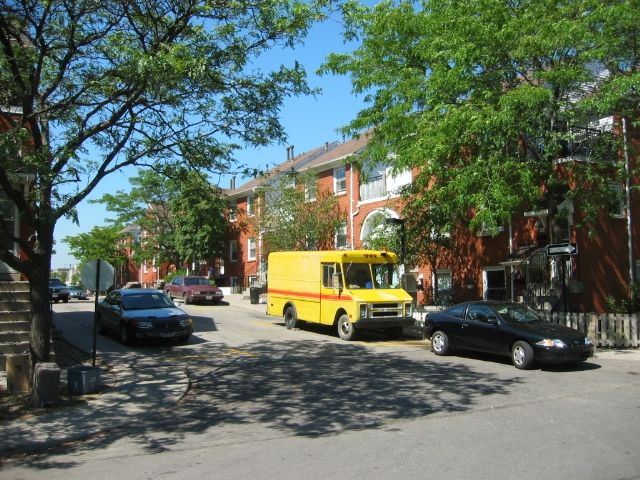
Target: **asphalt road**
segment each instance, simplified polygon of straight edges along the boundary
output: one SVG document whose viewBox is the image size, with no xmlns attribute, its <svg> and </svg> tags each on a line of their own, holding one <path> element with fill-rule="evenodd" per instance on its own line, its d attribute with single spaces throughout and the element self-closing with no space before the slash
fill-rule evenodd
<svg viewBox="0 0 640 480">
<path fill-rule="evenodd" d="M 78 444 L 15 460 L 0 467 L 0 479 L 46 478 L 51 479 L 110 478 L 256 478 L 273 479 L 378 478 L 499 479 L 503 478 L 620 479 L 640 478 L 640 361 L 597 358 L 576 366 L 539 368 L 529 371 L 516 370 L 506 358 L 475 355 L 436 357 L 425 342 L 409 337 L 390 342 L 382 335 L 369 333 L 356 342 L 343 342 L 332 329 L 308 327 L 299 331 L 287 331 L 281 319 L 231 306 L 188 306 L 184 307 L 195 319 L 196 333 L 185 347 L 168 343 L 121 346 L 115 337 L 97 337 L 98 357 L 115 359 L 124 353 L 136 352 L 135 361 L 150 367 L 169 364 L 187 372 L 194 388 L 181 404 L 141 422 Z M 67 340 L 82 348 L 92 348 L 92 304 L 75 302 L 55 305 L 57 324 Z"/>
</svg>

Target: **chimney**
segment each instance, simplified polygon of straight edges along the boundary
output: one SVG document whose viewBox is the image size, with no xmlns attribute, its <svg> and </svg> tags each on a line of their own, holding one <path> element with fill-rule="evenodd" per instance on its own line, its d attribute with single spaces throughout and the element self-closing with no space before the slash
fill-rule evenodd
<svg viewBox="0 0 640 480">
<path fill-rule="evenodd" d="M 329 143 L 327 140 L 325 143 L 325 153 L 329 152 L 328 151 L 328 147 Z"/>
<path fill-rule="evenodd" d="M 291 153 L 291 160 L 293 160 L 295 155 L 294 154 L 294 146 L 292 145 L 289 146 Z"/>
<path fill-rule="evenodd" d="M 235 190 L 235 182 L 236 178 L 234 175 L 230 180 L 230 188 L 231 190 Z"/>
</svg>

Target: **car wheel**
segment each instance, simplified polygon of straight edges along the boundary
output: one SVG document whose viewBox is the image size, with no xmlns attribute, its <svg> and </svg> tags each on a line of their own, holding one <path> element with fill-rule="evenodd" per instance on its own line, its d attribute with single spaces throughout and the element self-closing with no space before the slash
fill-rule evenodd
<svg viewBox="0 0 640 480">
<path fill-rule="evenodd" d="M 184 305 L 188 305 L 189 303 L 189 301 L 188 294 L 186 293 L 183 294 L 183 299 Z"/>
<path fill-rule="evenodd" d="M 349 319 L 348 315 L 344 314 L 339 318 L 337 326 L 339 335 L 341 339 L 348 341 L 354 340 L 357 334 L 356 329 L 353 324 Z"/>
<path fill-rule="evenodd" d="M 390 327 L 383 330 L 389 339 L 393 340 L 398 338 L 402 335 L 403 331 L 403 327 Z"/>
<path fill-rule="evenodd" d="M 188 341 L 190 337 L 190 335 L 185 335 L 187 336 L 178 337 L 177 341 L 179 345 L 180 344 L 186 344 Z"/>
<path fill-rule="evenodd" d="M 69 301 L 69 297 L 67 297 L 63 299 L 63 303 L 68 303 Z"/>
<path fill-rule="evenodd" d="M 97 321 L 98 325 L 97 326 L 97 330 L 100 335 L 106 335 L 108 332 L 107 328 L 105 327 L 101 316 L 98 316 Z"/>
<path fill-rule="evenodd" d="M 513 346 L 511 355 L 513 364 L 516 368 L 521 369 L 529 369 L 532 367 L 534 360 L 533 350 L 531 346 L 526 342 L 522 341 L 517 341 Z"/>
<path fill-rule="evenodd" d="M 120 335 L 121 343 L 124 345 L 130 345 L 132 341 L 131 335 L 129 331 L 129 330 L 125 324 L 122 324 L 120 328 Z"/>
<path fill-rule="evenodd" d="M 286 309 L 284 316 L 285 325 L 287 329 L 299 328 L 299 322 L 297 318 L 297 313 L 295 307 L 291 306 Z"/>
<path fill-rule="evenodd" d="M 443 331 L 439 330 L 433 334 L 431 338 L 432 350 L 436 355 L 446 355 L 450 352 L 450 347 L 448 337 Z"/>
</svg>

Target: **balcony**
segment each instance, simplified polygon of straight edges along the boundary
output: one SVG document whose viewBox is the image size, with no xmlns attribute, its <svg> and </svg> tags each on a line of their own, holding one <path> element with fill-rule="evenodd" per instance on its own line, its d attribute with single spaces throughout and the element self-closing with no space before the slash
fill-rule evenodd
<svg viewBox="0 0 640 480">
<path fill-rule="evenodd" d="M 611 163 L 617 161 L 619 157 L 619 146 L 612 131 L 604 131 L 597 129 L 582 127 L 572 127 L 563 133 L 564 139 L 558 140 L 559 147 L 555 156 L 555 161 L 559 163 L 570 160 L 594 163 Z M 535 139 L 529 142 L 538 152 L 544 152 L 544 141 L 541 139 Z M 530 154 L 531 159 L 534 156 Z"/>
</svg>

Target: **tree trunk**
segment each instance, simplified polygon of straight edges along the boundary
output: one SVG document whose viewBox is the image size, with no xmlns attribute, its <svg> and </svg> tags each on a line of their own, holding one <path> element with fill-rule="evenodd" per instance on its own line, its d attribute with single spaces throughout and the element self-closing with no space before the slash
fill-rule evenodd
<svg viewBox="0 0 640 480">
<path fill-rule="evenodd" d="M 29 375 L 31 391 L 33 395 L 33 374 L 36 363 L 48 362 L 51 349 L 51 329 L 52 321 L 49 286 L 49 280 L 53 239 L 53 225 L 44 232 L 38 232 L 36 244 L 34 246 L 35 255 L 29 259 L 27 268 L 24 273 L 29 279 L 31 294 L 30 331 L 29 339 L 30 367 Z"/>
</svg>

